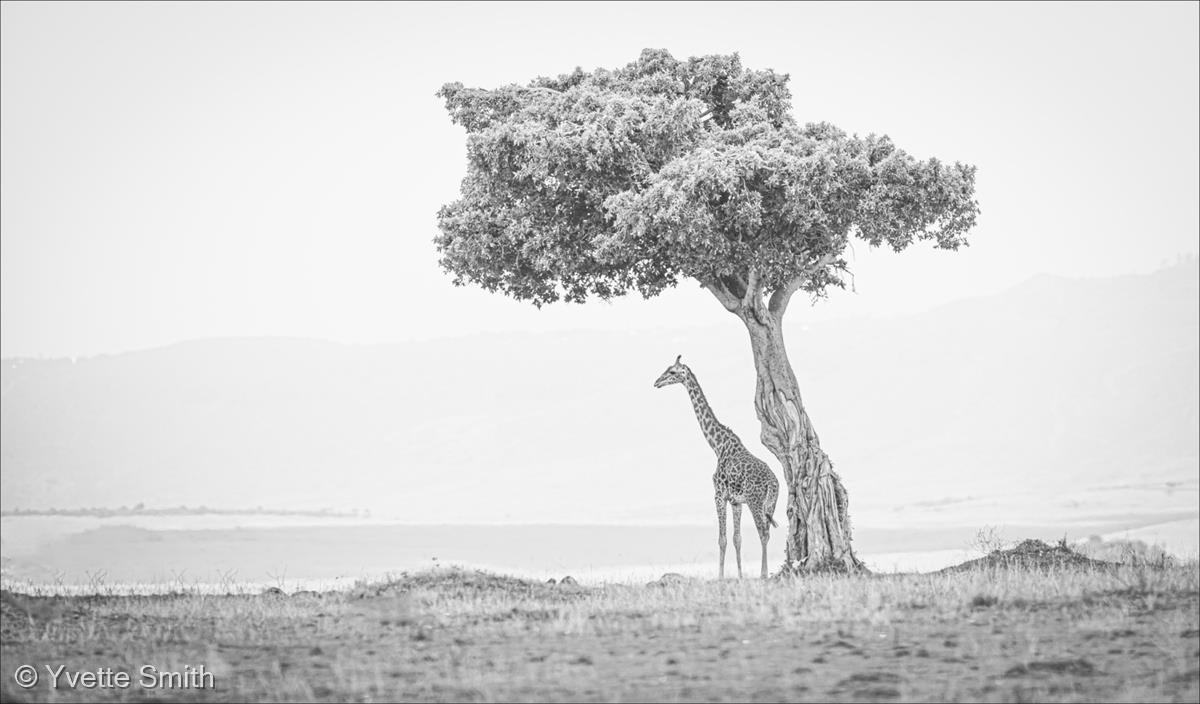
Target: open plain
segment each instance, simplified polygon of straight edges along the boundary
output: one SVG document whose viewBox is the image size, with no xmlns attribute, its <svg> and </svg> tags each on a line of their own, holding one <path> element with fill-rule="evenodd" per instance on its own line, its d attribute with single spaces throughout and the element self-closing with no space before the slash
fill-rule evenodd
<svg viewBox="0 0 1200 704">
<path fill-rule="evenodd" d="M 828 576 L 772 581 L 670 579 L 649 584 L 547 584 L 476 571 L 446 568 L 403 575 L 346 591 L 212 595 L 194 592 L 154 596 L 45 596 L 3 592 L 3 701 L 286 701 L 647 701 L 1200 701 L 1200 570 L 1194 561 L 1183 565 L 1082 566 L 1040 569 L 1003 566 L 924 575 Z M 55 689 L 52 672 L 65 665 L 64 672 L 130 672 L 127 687 L 70 687 L 62 674 Z M 158 672 L 203 672 L 212 675 L 199 686 L 142 686 L 139 671 L 146 665 Z M 40 680 L 29 689 L 16 685 L 17 667 L 33 666 Z"/>
</svg>

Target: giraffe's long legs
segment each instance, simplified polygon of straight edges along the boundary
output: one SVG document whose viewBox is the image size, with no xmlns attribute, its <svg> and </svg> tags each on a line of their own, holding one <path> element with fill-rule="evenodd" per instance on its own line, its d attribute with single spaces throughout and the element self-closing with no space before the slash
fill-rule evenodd
<svg viewBox="0 0 1200 704">
<path fill-rule="evenodd" d="M 760 539 L 762 552 L 761 557 L 761 576 L 764 580 L 768 578 L 767 549 L 769 538 L 769 525 L 763 509 L 755 510 L 752 506 L 751 511 Z"/>
<path fill-rule="evenodd" d="M 738 503 L 732 503 L 731 513 L 733 524 L 733 541 L 735 548 L 735 552 L 739 579 L 743 577 L 742 570 L 741 547 L 741 529 L 742 505 Z"/>
<path fill-rule="evenodd" d="M 763 530 L 760 534 L 760 539 L 762 548 L 761 565 L 761 576 L 764 580 L 768 578 L 767 546 L 769 539 L 769 534 L 767 530 Z"/>
<path fill-rule="evenodd" d="M 719 534 L 718 538 L 719 554 L 719 578 L 723 580 L 726 545 L 726 509 L 724 497 L 719 495 L 715 497 L 715 502 L 718 519 Z"/>
</svg>

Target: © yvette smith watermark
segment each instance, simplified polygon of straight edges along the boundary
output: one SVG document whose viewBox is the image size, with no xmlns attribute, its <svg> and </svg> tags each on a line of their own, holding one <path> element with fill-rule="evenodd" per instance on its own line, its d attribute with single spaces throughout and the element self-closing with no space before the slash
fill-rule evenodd
<svg viewBox="0 0 1200 704">
<path fill-rule="evenodd" d="M 12 678 L 18 686 L 28 689 L 35 687 L 41 681 L 47 682 L 51 689 L 127 689 L 133 687 L 149 690 L 202 689 L 215 689 L 215 676 L 203 665 L 196 666 L 186 665 L 182 669 L 173 671 L 156 668 L 152 665 L 143 665 L 134 673 L 109 667 L 103 667 L 92 670 L 70 670 L 64 665 L 43 665 L 39 667 L 27 664 L 16 667 Z"/>
</svg>

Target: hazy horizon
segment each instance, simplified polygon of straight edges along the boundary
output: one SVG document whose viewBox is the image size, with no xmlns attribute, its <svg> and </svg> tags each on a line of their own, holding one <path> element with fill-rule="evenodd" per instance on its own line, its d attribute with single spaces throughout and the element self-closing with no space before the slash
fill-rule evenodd
<svg viewBox="0 0 1200 704">
<path fill-rule="evenodd" d="M 66 360 L 8 360 L 3 367 L 2 505 L 5 509 L 126 505 L 370 509 L 375 516 L 428 522 L 705 522 L 711 515 L 712 454 L 700 435 L 686 395 L 652 387 L 651 381 L 680 353 L 694 370 L 718 416 L 778 472 L 775 461 L 759 442 L 750 348 L 734 319 L 672 330 L 479 333 L 480 337 L 359 346 L 297 338 L 210 338 L 130 353 Z M 1200 260 L 1147 275 L 1085 279 L 1039 276 L 996 296 L 970 298 L 915 315 L 791 324 L 784 332 L 806 406 L 851 495 L 855 519 L 865 525 L 1027 520 L 1046 512 L 1066 521 L 1129 515 L 1132 505 L 1150 514 L 1197 509 L 1196 446 Z"/>
</svg>

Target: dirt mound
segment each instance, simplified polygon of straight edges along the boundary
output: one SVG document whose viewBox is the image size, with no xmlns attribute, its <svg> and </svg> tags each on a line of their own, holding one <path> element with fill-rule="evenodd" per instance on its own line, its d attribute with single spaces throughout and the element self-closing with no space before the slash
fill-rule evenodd
<svg viewBox="0 0 1200 704">
<path fill-rule="evenodd" d="M 1073 550 L 1063 542 L 1052 546 L 1040 540 L 1028 539 L 1011 548 L 996 550 L 985 556 L 940 570 L 940 574 L 1000 567 L 1005 568 L 1038 569 L 1060 569 L 1065 567 L 1076 568 L 1108 569 L 1117 566 L 1113 563 L 1089 558 Z"/>
<path fill-rule="evenodd" d="M 679 573 L 664 573 L 659 579 L 647 582 L 646 587 L 660 587 L 684 584 L 692 580 Z"/>
<path fill-rule="evenodd" d="M 352 598 L 367 598 L 388 595 L 406 594 L 418 590 L 438 591 L 456 598 L 473 595 L 494 594 L 504 594 L 521 597 L 533 597 L 546 600 L 564 600 L 586 593 L 587 589 L 565 579 L 557 585 L 491 573 L 481 570 L 466 570 L 458 568 L 439 568 L 415 573 L 404 573 L 398 578 L 382 582 L 357 585 L 348 595 Z"/>
</svg>

